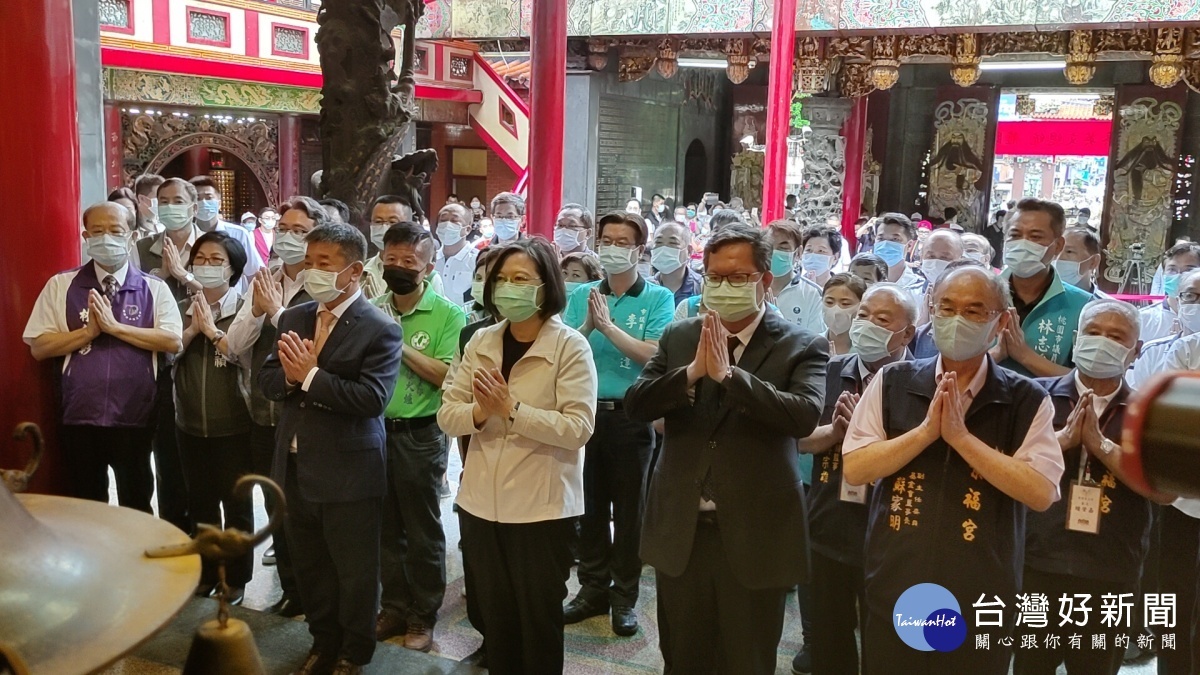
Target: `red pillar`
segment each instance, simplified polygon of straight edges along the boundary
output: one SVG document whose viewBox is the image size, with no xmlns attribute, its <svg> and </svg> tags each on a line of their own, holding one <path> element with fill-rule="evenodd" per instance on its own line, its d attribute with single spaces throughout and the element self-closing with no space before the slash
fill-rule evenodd
<svg viewBox="0 0 1200 675">
<path fill-rule="evenodd" d="M 762 222 L 766 224 L 782 216 L 786 196 L 787 138 L 790 129 L 791 105 L 793 90 L 793 66 L 795 43 L 796 0 L 775 0 L 774 5 L 767 108 L 766 148 L 763 191 Z"/>
<path fill-rule="evenodd" d="M 119 105 L 113 102 L 106 102 L 104 106 L 104 129 L 106 173 L 106 186 L 109 192 L 124 185 L 123 164 L 123 139 L 121 111 Z"/>
<path fill-rule="evenodd" d="M 0 468 L 24 468 L 29 446 L 11 441 L 10 433 L 22 420 L 38 423 L 46 437 L 48 448 L 31 490 L 38 492 L 62 492 L 56 432 L 59 416 L 53 381 L 53 363 L 36 363 L 21 335 L 35 301 L 49 276 L 80 263 L 80 167 L 71 0 L 26 0 L 5 4 L 5 28 L 9 33 L 0 43 L 0 62 L 6 65 L 0 78 L 0 89 L 9 92 L 39 92 L 0 106 L 0 184 L 23 198 L 9 202 L 9 222 L 27 225 L 7 228 L 0 244 L 0 362 L 6 385 L 0 395 Z"/>
<path fill-rule="evenodd" d="M 842 229 L 843 238 L 850 243 L 852 252 L 856 252 L 857 241 L 855 228 L 861 211 L 863 167 L 868 113 L 868 98 L 864 96 L 854 100 L 849 116 L 843 126 L 843 135 L 846 140 L 845 151 L 845 175 L 843 183 L 842 206 Z"/>
<path fill-rule="evenodd" d="M 302 194 L 300 187 L 299 165 L 300 149 L 300 119 L 295 115 L 282 115 L 279 121 L 279 136 L 280 190 L 279 197 L 281 202 L 293 196 Z"/>
<path fill-rule="evenodd" d="M 566 52 L 567 48 L 567 0 L 537 0 L 533 5 L 531 36 L 531 111 L 529 149 L 529 172 L 527 210 L 527 233 L 552 239 L 554 223 L 562 199 Z"/>
</svg>

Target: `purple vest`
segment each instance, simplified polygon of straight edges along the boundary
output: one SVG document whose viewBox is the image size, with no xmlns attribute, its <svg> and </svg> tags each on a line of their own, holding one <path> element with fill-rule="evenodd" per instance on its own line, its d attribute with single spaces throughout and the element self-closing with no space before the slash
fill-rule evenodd
<svg viewBox="0 0 1200 675">
<path fill-rule="evenodd" d="M 149 425 L 156 394 L 153 352 L 137 348 L 102 332 L 93 342 L 72 354 L 62 377 L 63 424 L 105 427 L 145 427 Z M 125 282 L 118 290 L 113 305 L 113 314 L 120 323 L 142 328 L 154 328 L 155 305 L 149 285 L 141 272 L 130 264 Z M 104 293 L 91 262 L 80 267 L 66 293 L 66 319 L 70 331 L 84 327 L 90 289 Z"/>
</svg>

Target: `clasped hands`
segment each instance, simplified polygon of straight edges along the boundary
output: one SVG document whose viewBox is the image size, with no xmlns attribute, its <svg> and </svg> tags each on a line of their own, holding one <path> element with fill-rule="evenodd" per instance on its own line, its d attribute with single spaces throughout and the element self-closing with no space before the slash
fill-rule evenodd
<svg viewBox="0 0 1200 675">
<path fill-rule="evenodd" d="M 938 383 L 925 420 L 920 427 L 927 445 L 941 438 L 952 447 L 960 451 L 969 438 L 973 438 L 966 425 L 964 404 L 966 397 L 958 391 L 957 374 L 951 371 L 942 374 Z"/>
<path fill-rule="evenodd" d="M 514 404 L 507 384 L 499 368 L 479 368 L 473 373 L 472 388 L 475 404 L 475 418 L 477 422 L 492 417 L 507 419 L 511 414 Z"/>
<path fill-rule="evenodd" d="M 278 344 L 278 356 L 288 384 L 292 386 L 300 385 L 307 377 L 309 372 L 317 367 L 317 356 L 314 342 L 309 339 L 302 339 L 295 331 L 290 331 L 281 335 Z"/>
<path fill-rule="evenodd" d="M 1102 446 L 1105 439 L 1101 430 L 1098 416 L 1095 409 L 1095 395 L 1093 391 L 1087 390 L 1081 395 L 1080 399 L 1068 417 L 1065 425 L 1058 433 L 1060 445 L 1063 449 L 1075 448 L 1081 445 L 1090 453 L 1097 456 L 1103 455 Z"/>
<path fill-rule="evenodd" d="M 94 289 L 89 292 L 88 299 L 88 320 L 86 326 L 90 338 L 94 340 L 101 333 L 116 334 L 120 329 L 121 325 L 116 319 L 112 309 L 112 304 L 105 295 Z"/>
<path fill-rule="evenodd" d="M 704 314 L 700 337 L 696 352 L 692 362 L 686 367 L 687 381 L 690 387 L 706 376 L 719 383 L 723 382 L 730 373 L 731 367 L 728 341 L 730 334 L 714 311 Z"/>
</svg>

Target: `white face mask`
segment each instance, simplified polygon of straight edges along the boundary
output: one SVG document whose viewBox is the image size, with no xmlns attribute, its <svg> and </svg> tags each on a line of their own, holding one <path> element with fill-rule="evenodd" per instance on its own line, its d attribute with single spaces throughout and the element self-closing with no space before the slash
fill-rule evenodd
<svg viewBox="0 0 1200 675">
<path fill-rule="evenodd" d="M 1049 250 L 1049 246 L 1045 246 L 1026 240 L 1013 240 L 1005 243 L 1004 248 L 1004 262 L 1006 267 L 1012 270 L 1013 274 L 1021 278 L 1028 278 L 1036 275 L 1046 269 L 1045 256 Z"/>
<path fill-rule="evenodd" d="M 462 231 L 462 227 L 453 221 L 445 221 L 437 225 L 437 234 L 443 245 L 448 246 L 452 246 L 463 240 Z"/>
<path fill-rule="evenodd" d="M 1184 304 L 1180 303 L 1177 318 L 1185 334 L 1200 333 L 1200 304 Z"/>
<path fill-rule="evenodd" d="M 263 217 L 260 221 L 262 228 L 268 230 L 274 230 L 278 222 L 278 217 Z"/>
<path fill-rule="evenodd" d="M 682 257 L 683 253 L 682 249 L 666 246 L 659 246 L 651 250 L 651 260 L 653 267 L 663 274 L 670 274 L 680 269 L 683 265 Z"/>
<path fill-rule="evenodd" d="M 563 251 L 572 251 L 580 246 L 580 240 L 584 232 L 568 228 L 555 228 L 553 235 L 555 244 Z"/>
<path fill-rule="evenodd" d="M 313 299 L 320 303 L 326 304 L 339 298 L 349 286 L 349 282 L 342 288 L 337 288 L 337 277 L 349 267 L 349 266 L 338 272 L 314 269 L 305 270 L 304 288 Z"/>
<path fill-rule="evenodd" d="M 948 261 L 933 259 L 927 259 L 922 261 L 921 268 L 930 285 L 935 284 L 940 277 L 944 272 L 949 263 Z"/>
<path fill-rule="evenodd" d="M 273 244 L 272 249 L 282 262 L 289 265 L 295 265 L 303 262 L 306 255 L 307 243 L 303 234 L 288 232 L 284 232 L 277 235 Z"/>
<path fill-rule="evenodd" d="M 495 236 L 502 241 L 508 241 L 514 239 L 519 235 L 519 219 L 503 218 L 493 218 L 493 225 Z"/>
<path fill-rule="evenodd" d="M 391 226 L 390 224 L 371 224 L 370 227 L 371 242 L 381 251 L 384 247 L 384 236 Z"/>
<path fill-rule="evenodd" d="M 982 264 L 990 266 L 991 262 L 991 258 L 984 252 L 974 251 L 969 251 L 964 253 L 964 257 L 974 260 Z"/>
<path fill-rule="evenodd" d="M 222 286 L 229 279 L 231 271 L 224 265 L 197 265 L 193 267 L 192 272 L 197 281 L 206 289 L 213 289 Z"/>
<path fill-rule="evenodd" d="M 957 315 L 952 317 L 942 317 L 934 316 L 932 320 L 935 346 L 944 357 L 953 361 L 967 361 L 985 352 L 989 347 L 991 332 L 999 320 L 999 315 L 986 323 L 976 323 Z"/>
<path fill-rule="evenodd" d="M 598 252 L 602 268 L 610 275 L 619 274 L 627 271 L 635 266 L 640 256 L 637 248 L 628 248 L 612 245 L 600 247 Z"/>
<path fill-rule="evenodd" d="M 823 305 L 822 310 L 823 319 L 826 326 L 832 334 L 837 335 L 845 334 L 850 330 L 853 320 L 858 309 L 858 305 L 846 307 Z"/>
<path fill-rule="evenodd" d="M 107 234 L 89 236 L 86 240 L 88 255 L 95 261 L 104 267 L 113 268 L 118 268 L 125 264 L 128 259 L 129 251 L 129 240 L 126 236 Z"/>
<path fill-rule="evenodd" d="M 1126 360 L 1132 350 L 1109 338 L 1093 335 L 1082 335 L 1077 339 L 1072 358 L 1080 372 L 1088 376 L 1099 379 L 1110 379 L 1120 377 L 1127 369 Z"/>
<path fill-rule="evenodd" d="M 892 337 L 895 333 L 867 319 L 855 318 L 852 323 L 849 333 L 853 351 L 859 354 L 865 363 L 873 363 L 881 360 L 891 355 L 891 351 L 888 346 Z"/>
</svg>

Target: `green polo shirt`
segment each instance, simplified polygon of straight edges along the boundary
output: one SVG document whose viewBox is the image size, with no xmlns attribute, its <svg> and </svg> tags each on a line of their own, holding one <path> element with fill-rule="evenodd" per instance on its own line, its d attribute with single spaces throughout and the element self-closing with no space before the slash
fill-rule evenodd
<svg viewBox="0 0 1200 675">
<path fill-rule="evenodd" d="M 414 310 L 406 315 L 400 315 L 392 303 L 393 293 L 388 291 L 371 302 L 401 325 L 405 347 L 416 350 L 425 356 L 449 363 L 453 360 L 459 336 L 467 320 L 463 309 L 432 290 L 429 279 L 424 282 L 424 294 Z M 385 417 L 409 419 L 437 414 L 442 400 L 442 388 L 425 380 L 402 362 L 394 393 L 385 411 Z"/>
<path fill-rule="evenodd" d="M 1024 319 L 1021 326 L 1026 343 L 1041 356 L 1061 366 L 1073 367 L 1072 350 L 1078 330 L 1079 319 L 1083 308 L 1092 298 L 1092 294 L 1069 284 L 1063 284 L 1055 270 L 1050 268 L 1051 282 L 1045 293 Z M 999 365 L 1029 377 L 1034 377 L 1030 371 L 1010 357 Z M 1011 284 L 1011 270 L 1006 269 L 1000 276 Z"/>
<path fill-rule="evenodd" d="M 636 283 L 622 296 L 616 298 L 606 280 L 580 285 L 570 295 L 563 316 L 564 323 L 576 329 L 582 327 L 588 317 L 588 297 L 592 288 L 598 287 L 605 297 L 613 323 L 625 332 L 640 341 L 658 341 L 674 317 L 674 294 L 665 287 L 649 283 L 640 276 Z M 588 337 L 592 350 L 598 378 L 598 398 L 602 400 L 615 400 L 623 398 L 628 388 L 635 382 L 644 367 L 626 356 L 606 337 L 594 329 Z"/>
</svg>

